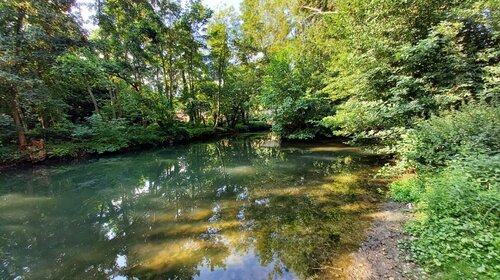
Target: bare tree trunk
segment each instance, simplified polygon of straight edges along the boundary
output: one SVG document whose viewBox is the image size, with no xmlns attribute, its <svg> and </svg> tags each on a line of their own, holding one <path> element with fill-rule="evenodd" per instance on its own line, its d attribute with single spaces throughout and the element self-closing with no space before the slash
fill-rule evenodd
<svg viewBox="0 0 500 280">
<path fill-rule="evenodd" d="M 108 92 L 110 98 L 110 102 L 111 106 L 112 114 L 113 119 L 116 119 L 117 117 L 115 107 L 115 99 L 113 94 L 113 90 L 110 88 L 109 87 Z"/>
<path fill-rule="evenodd" d="M 182 76 L 182 80 L 184 89 L 188 90 L 187 91 L 187 96 L 190 97 L 191 97 L 191 90 L 189 85 L 187 81 L 186 74 L 186 72 L 183 68 L 181 71 Z"/>
<path fill-rule="evenodd" d="M 194 51 L 193 50 L 190 56 L 189 69 L 188 75 L 189 74 L 190 92 L 192 98 L 195 99 L 195 81 L 194 76 L 193 55 Z"/>
<path fill-rule="evenodd" d="M 242 108 L 240 112 L 241 112 L 241 121 L 243 124 L 247 124 L 245 121 L 245 110 Z"/>
<path fill-rule="evenodd" d="M 162 76 L 164 87 L 165 95 L 166 93 L 168 97 L 169 95 L 169 83 L 167 77 L 167 72 L 166 61 L 165 61 L 163 45 L 161 43 L 160 45 L 160 52 L 161 52 L 160 56 L 162 67 Z"/>
<path fill-rule="evenodd" d="M 27 142 L 25 126 L 23 122 L 23 120 L 20 113 L 20 109 L 18 105 L 15 91 L 12 87 L 11 89 L 12 99 L 11 98 L 10 107 L 11 113 L 15 123 L 17 129 L 18 135 L 19 146 L 22 150 L 23 149 L 27 146 Z"/>
<path fill-rule="evenodd" d="M 173 70 L 169 70 L 169 88 L 168 92 L 169 104 L 171 110 L 175 109 L 174 108 L 173 103 L 174 85 L 174 75 Z"/>
<path fill-rule="evenodd" d="M 27 144 L 26 132 L 27 128 L 23 118 L 22 111 L 18 103 L 17 96 L 17 90 L 14 84 L 11 84 L 9 89 L 10 93 L 10 100 L 9 105 L 11 112 L 13 118 L 18 132 L 18 138 L 20 150 L 26 148 Z M 22 45 L 21 35 L 23 28 L 23 21 L 26 15 L 24 8 L 20 8 L 18 16 L 15 27 L 16 38 L 15 47 L 15 57 L 18 58 L 20 57 L 20 49 Z M 12 67 L 13 71 L 17 74 L 21 67 L 20 62 L 15 62 Z"/>
<path fill-rule="evenodd" d="M 220 115 L 220 97 L 221 85 L 221 81 L 219 78 L 218 87 L 216 101 L 216 111 L 214 119 L 214 128 L 218 127 L 219 123 Z"/>
<path fill-rule="evenodd" d="M 40 116 L 39 121 L 40 119 L 40 123 L 43 129 L 47 128 L 46 127 L 45 121 L 43 116 Z"/>
<path fill-rule="evenodd" d="M 169 109 L 173 111 L 174 107 L 173 104 L 174 84 L 174 74 L 175 76 L 174 67 L 174 60 L 173 47 L 174 49 L 173 43 L 172 32 L 170 29 L 168 32 L 169 37 L 168 52 L 168 71 L 169 85 L 168 93 L 169 103 Z"/>
<path fill-rule="evenodd" d="M 237 113 L 235 113 L 231 116 L 231 120 L 228 120 L 228 123 L 231 128 L 235 128 L 237 123 L 238 117 L 237 118 Z"/>
<path fill-rule="evenodd" d="M 222 65 L 219 65 L 219 72 L 218 85 L 216 101 L 216 117 L 214 121 L 214 128 L 217 127 L 218 127 L 219 123 L 221 108 L 220 103 L 220 98 L 222 86 L 223 72 Z"/>
<path fill-rule="evenodd" d="M 87 91 L 91 99 L 94 106 L 95 113 L 100 114 L 100 111 L 94 95 L 91 88 L 90 87 L 89 85 L 87 88 Z"/>
</svg>

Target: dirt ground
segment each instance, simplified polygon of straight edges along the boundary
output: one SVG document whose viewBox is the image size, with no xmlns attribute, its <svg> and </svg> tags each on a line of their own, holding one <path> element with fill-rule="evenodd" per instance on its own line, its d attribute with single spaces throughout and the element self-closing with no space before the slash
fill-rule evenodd
<svg viewBox="0 0 500 280">
<path fill-rule="evenodd" d="M 411 216 L 407 205 L 390 201 L 383 203 L 379 211 L 373 214 L 373 223 L 367 234 L 366 240 L 361 245 L 357 252 L 351 254 L 352 264 L 346 271 L 346 279 L 364 280 L 387 279 L 391 280 L 408 279 L 425 279 L 427 278 L 423 270 L 411 262 L 406 260 L 406 255 L 398 246 L 398 241 L 408 237 L 402 231 L 403 225 Z"/>
</svg>

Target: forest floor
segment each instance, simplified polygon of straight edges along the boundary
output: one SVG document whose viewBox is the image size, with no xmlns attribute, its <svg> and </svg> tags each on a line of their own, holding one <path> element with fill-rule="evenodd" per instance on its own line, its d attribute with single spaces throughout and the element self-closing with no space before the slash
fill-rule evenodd
<svg viewBox="0 0 500 280">
<path fill-rule="evenodd" d="M 387 279 L 391 280 L 406 279 L 424 279 L 428 278 L 423 270 L 414 263 L 406 259 L 407 255 L 398 246 L 399 241 L 409 237 L 403 232 L 403 224 L 411 218 L 411 214 L 407 205 L 391 201 L 383 203 L 379 211 L 372 214 L 373 223 L 367 234 L 366 240 L 362 243 L 358 251 L 351 254 L 352 260 L 352 264 L 347 271 L 347 279 L 365 280 L 378 279 Z"/>
</svg>

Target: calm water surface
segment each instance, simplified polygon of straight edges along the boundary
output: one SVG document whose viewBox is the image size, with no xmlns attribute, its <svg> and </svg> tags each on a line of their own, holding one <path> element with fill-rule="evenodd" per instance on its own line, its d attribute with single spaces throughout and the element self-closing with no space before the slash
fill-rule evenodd
<svg viewBox="0 0 500 280">
<path fill-rule="evenodd" d="M 252 134 L 206 143 L 198 143 L 70 163 L 0 173 L 0 279 L 301 279 L 315 276 L 322 271 L 317 268 L 357 245 L 353 238 L 363 228 L 356 223 L 373 207 L 372 186 L 368 178 L 376 165 L 373 157 L 356 149 L 336 144 L 278 146 L 268 135 Z"/>
</svg>

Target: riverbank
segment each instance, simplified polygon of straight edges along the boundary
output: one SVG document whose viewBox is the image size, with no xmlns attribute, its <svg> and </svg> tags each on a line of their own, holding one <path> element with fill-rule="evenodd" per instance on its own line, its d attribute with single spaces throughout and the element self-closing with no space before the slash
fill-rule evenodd
<svg viewBox="0 0 500 280">
<path fill-rule="evenodd" d="M 351 255 L 352 264 L 347 271 L 345 278 L 355 280 L 365 280 L 388 279 L 396 280 L 401 279 L 427 279 L 425 272 L 413 262 L 407 260 L 407 254 L 399 248 L 398 243 L 409 238 L 403 231 L 403 226 L 412 216 L 411 210 L 407 204 L 399 203 L 392 201 L 387 201 L 383 203 L 378 211 L 370 215 L 373 219 L 373 223 L 367 234 L 366 238 L 360 246 L 359 250 Z"/>
<path fill-rule="evenodd" d="M 21 153 L 16 145 L 6 146 L 0 146 L 0 170 L 7 169 L 20 166 L 38 164 L 47 164 L 55 162 L 121 153 L 154 147 L 160 147 L 174 144 L 187 143 L 203 140 L 215 139 L 226 136 L 241 133 L 270 131 L 270 126 L 264 122 L 251 122 L 246 125 L 238 125 L 234 128 L 230 128 L 220 127 L 216 128 L 210 127 L 177 127 L 168 131 L 155 131 L 154 137 L 145 137 L 139 133 L 129 132 L 129 135 L 120 135 L 118 136 L 128 139 L 119 144 L 113 139 L 107 143 L 96 143 L 89 139 L 84 140 L 78 139 L 66 139 L 62 140 L 51 138 L 49 136 L 44 148 L 46 156 L 42 160 L 34 161 L 30 159 L 30 153 L 27 151 Z"/>
</svg>

